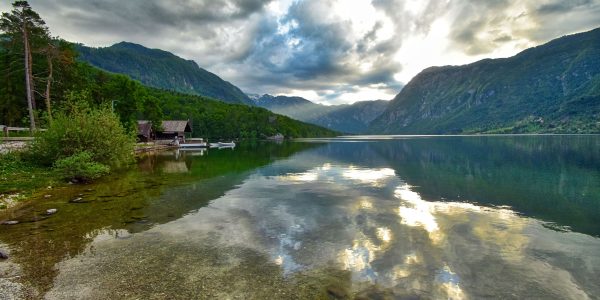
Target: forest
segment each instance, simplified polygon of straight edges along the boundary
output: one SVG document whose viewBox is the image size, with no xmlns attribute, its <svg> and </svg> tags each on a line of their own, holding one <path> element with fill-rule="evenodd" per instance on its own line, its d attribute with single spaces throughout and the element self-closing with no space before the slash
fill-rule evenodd
<svg viewBox="0 0 600 300">
<path fill-rule="evenodd" d="M 150 120 L 159 125 L 162 119 L 189 119 L 193 125 L 193 136 L 215 139 L 244 138 L 263 138 L 279 133 L 287 137 L 313 137 L 334 136 L 336 132 L 294 120 L 288 117 L 275 114 L 265 109 L 238 104 L 228 104 L 205 96 L 191 95 L 148 87 L 124 75 L 110 73 L 78 60 L 77 48 L 75 44 L 53 36 L 44 21 L 30 6 L 26 1 L 15 1 L 13 11 L 3 13 L 0 22 L 0 125 L 29 127 L 32 131 L 38 128 L 46 128 L 52 122 L 54 110 L 62 110 L 67 102 L 84 102 L 91 107 L 110 107 L 119 118 L 124 127 L 131 131 L 135 130 L 136 120 L 143 119 Z"/>
</svg>

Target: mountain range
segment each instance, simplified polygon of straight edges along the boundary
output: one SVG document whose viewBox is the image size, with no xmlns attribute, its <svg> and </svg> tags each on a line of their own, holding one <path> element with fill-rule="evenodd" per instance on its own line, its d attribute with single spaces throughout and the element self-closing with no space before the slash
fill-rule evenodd
<svg viewBox="0 0 600 300">
<path fill-rule="evenodd" d="M 79 59 L 85 61 L 98 68 L 114 73 L 125 74 L 147 86 L 195 95 L 200 95 L 214 98 L 228 103 L 251 104 L 250 99 L 237 87 L 214 74 L 200 67 L 193 60 L 186 60 L 169 52 L 157 49 L 150 49 L 138 44 L 126 42 L 120 42 L 109 47 L 93 48 L 78 44 Z"/>
<path fill-rule="evenodd" d="M 368 129 L 370 122 L 380 115 L 388 105 L 388 101 L 381 100 L 356 102 L 350 105 L 333 105 L 329 106 L 315 103 L 301 97 L 275 96 L 264 94 L 266 95 L 250 97 L 254 100 L 255 105 L 261 107 L 268 109 L 276 113 L 288 116 L 301 121 L 318 125 L 330 129 L 345 133 L 350 133 L 354 134 L 363 133 Z"/>
<path fill-rule="evenodd" d="M 460 133 L 600 133 L 600 28 L 587 32 L 561 37 L 543 45 L 525 50 L 513 57 L 498 59 L 485 59 L 468 65 L 433 67 L 424 70 L 412 79 L 390 103 L 385 112 L 371 123 L 369 132 L 381 134 L 437 134 Z"/>
<path fill-rule="evenodd" d="M 283 115 L 346 133 L 399 134 L 505 133 L 600 133 L 600 28 L 591 31 L 562 37 L 536 47 L 525 50 L 513 57 L 497 59 L 485 59 L 468 65 L 431 67 L 424 70 L 416 76 L 390 101 L 368 101 L 345 105 L 330 106 L 314 103 L 300 97 L 258 95 L 248 96 L 232 84 L 201 68 L 194 62 L 180 58 L 171 53 L 126 42 L 122 42 L 106 48 L 91 48 L 79 45 L 80 59 L 107 71 L 125 74 L 149 86 L 191 94 L 207 96 L 226 102 L 262 107 Z"/>
<path fill-rule="evenodd" d="M 327 106 L 315 103 L 300 97 L 273 96 L 269 95 L 250 97 L 242 92 L 239 88 L 197 65 L 194 61 L 184 59 L 166 51 L 148 48 L 141 45 L 127 42 L 120 42 L 109 47 L 93 48 L 78 44 L 79 59 L 101 69 L 114 73 L 124 74 L 148 86 L 184 93 L 209 97 L 229 103 L 243 104 L 262 107 L 279 114 L 285 115 L 298 120 L 321 126 L 344 133 L 361 133 L 366 131 L 370 122 L 382 112 L 385 108 L 387 101 L 366 101 L 348 105 Z"/>
</svg>

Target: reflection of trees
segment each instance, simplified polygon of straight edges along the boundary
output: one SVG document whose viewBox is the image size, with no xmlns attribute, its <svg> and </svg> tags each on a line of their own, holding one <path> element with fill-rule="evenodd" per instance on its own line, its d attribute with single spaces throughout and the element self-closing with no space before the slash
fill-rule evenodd
<svg viewBox="0 0 600 300">
<path fill-rule="evenodd" d="M 562 225 L 570 226 L 573 230 L 600 236 L 600 203 L 597 198 L 600 193 L 600 151 L 600 139 L 592 137 L 546 136 L 544 137 L 490 137 L 438 138 L 394 141 L 385 143 L 370 144 L 372 148 L 389 162 L 400 178 L 404 179 L 428 200 L 444 199 L 475 202 L 490 205 L 508 205 L 520 212 Z"/>
<path fill-rule="evenodd" d="M 47 191 L 53 196 L 48 200 L 35 200 L 29 203 L 22 209 L 7 216 L 0 215 L 0 220 L 10 218 L 19 220 L 23 223 L 12 226 L 2 226 L 0 233 L 0 240 L 11 249 L 11 260 L 21 266 L 23 275 L 21 281 L 43 293 L 49 289 L 57 272 L 56 264 L 66 258 L 75 256 L 83 251 L 86 247 L 98 234 L 107 230 L 116 232 L 120 229 L 136 232 L 145 231 L 153 226 L 177 219 L 189 212 L 205 205 L 212 199 L 218 198 L 230 189 L 244 180 L 250 170 L 270 163 L 279 158 L 286 157 L 296 152 L 315 146 L 306 144 L 291 144 L 275 145 L 270 143 L 242 146 L 233 151 L 211 151 L 202 156 L 196 156 L 183 152 L 176 160 L 173 154 L 149 156 L 139 162 L 139 168 L 124 172 L 91 185 L 75 186 Z M 173 163 L 182 163 L 188 172 L 176 173 L 165 172 L 165 167 Z M 41 218 L 47 208 L 58 208 L 58 213 L 47 219 L 36 222 L 26 223 Z M 67 203 L 70 200 L 81 196 L 86 203 Z"/>
<path fill-rule="evenodd" d="M 594 235 L 600 235 L 600 202 L 598 198 L 600 194 L 600 139 L 596 136 L 504 136 L 486 137 L 457 137 L 413 138 L 374 142 L 332 143 L 318 150 L 324 156 L 328 156 L 341 162 L 372 168 L 392 167 L 400 178 L 412 185 L 427 200 L 469 201 L 489 205 L 509 205 L 519 212 L 564 226 L 570 226 L 573 230 Z"/>
</svg>

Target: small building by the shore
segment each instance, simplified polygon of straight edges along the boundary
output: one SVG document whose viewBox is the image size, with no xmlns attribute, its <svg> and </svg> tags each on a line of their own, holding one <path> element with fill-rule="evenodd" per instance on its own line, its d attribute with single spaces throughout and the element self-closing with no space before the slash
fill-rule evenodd
<svg viewBox="0 0 600 300">
<path fill-rule="evenodd" d="M 138 120 L 138 138 L 142 141 L 147 141 L 155 139 L 158 140 L 168 140 L 173 141 L 176 137 L 181 142 L 185 142 L 185 133 L 192 133 L 192 128 L 189 120 L 166 120 L 162 121 L 162 131 L 154 132 L 152 128 L 152 122 L 145 120 Z"/>
<path fill-rule="evenodd" d="M 152 128 L 152 124 L 151 121 L 145 120 L 138 120 L 137 123 L 137 137 L 139 141 L 143 142 L 147 142 L 152 140 L 155 138 L 155 134 Z"/>
</svg>

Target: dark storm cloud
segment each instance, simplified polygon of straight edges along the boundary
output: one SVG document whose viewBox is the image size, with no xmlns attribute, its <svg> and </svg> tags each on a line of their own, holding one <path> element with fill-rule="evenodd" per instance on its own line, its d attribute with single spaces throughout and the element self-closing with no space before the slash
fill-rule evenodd
<svg viewBox="0 0 600 300">
<path fill-rule="evenodd" d="M 591 29 L 600 25 L 600 0 L 572 0 L 568 1 L 560 0 L 534 1 L 496 0 L 491 1 L 467 0 L 465 1 L 452 1 L 450 9 L 459 12 L 451 26 L 450 37 L 457 48 L 461 48 L 466 54 L 475 55 L 488 53 L 506 43 L 519 39 L 537 43 L 542 43 L 562 35 L 579 31 Z M 517 4 L 521 11 L 509 10 Z"/>
<path fill-rule="evenodd" d="M 397 93 L 401 87 L 392 76 L 402 69 L 393 59 L 392 55 L 398 50 L 398 44 L 391 45 L 388 41 L 381 43 L 375 42 L 375 36 L 382 26 L 378 22 L 356 42 L 351 39 L 351 23 L 343 21 L 324 23 L 316 14 L 310 2 L 297 2 L 292 4 L 287 13 L 279 22 L 272 20 L 264 20 L 257 32 L 253 46 L 248 55 L 239 63 L 255 68 L 254 84 L 273 86 L 282 85 L 295 89 L 313 89 L 320 95 L 324 95 L 327 89 L 329 97 L 357 91 L 356 86 L 371 86 L 376 85 L 383 90 L 397 89 L 392 93 Z M 367 60 L 372 64 L 369 70 L 360 70 L 361 60 Z M 278 33 L 278 26 L 288 28 L 284 33 Z"/>
<path fill-rule="evenodd" d="M 539 7 L 536 11 L 539 15 L 553 14 L 557 14 L 567 12 L 579 7 L 583 6 L 587 6 L 593 4 L 593 0 L 572 0 L 568 1 L 558 1 L 541 5 Z"/>
<path fill-rule="evenodd" d="M 41 13 L 53 30 L 66 39 L 85 43 L 92 46 L 107 46 L 123 40 L 139 43 L 154 48 L 161 48 L 191 59 L 204 58 L 198 61 L 203 65 L 211 65 L 223 60 L 237 57 L 242 54 L 247 46 L 249 36 L 227 43 L 229 36 L 233 31 L 246 25 L 248 20 L 262 13 L 265 6 L 272 0 L 177 0 L 173 1 L 153 0 L 130 0 L 126 1 L 116 0 L 90 1 L 68 0 L 56 0 L 50 1 L 30 0 L 32 7 Z M 215 51 L 218 46 L 226 48 Z"/>
<path fill-rule="evenodd" d="M 278 0 L 96 0 L 92 1 L 70 0 L 30 0 L 30 4 L 47 22 L 52 32 L 66 39 L 94 46 L 108 46 L 123 40 L 170 51 L 187 59 L 193 59 L 200 65 L 237 85 L 247 92 L 258 93 L 288 93 L 293 90 L 312 91 L 324 101 L 339 102 L 347 94 L 359 93 L 366 88 L 393 95 L 401 89 L 404 83 L 395 80 L 394 75 L 404 71 L 402 57 L 396 57 L 399 49 L 412 46 L 405 41 L 415 37 L 427 37 L 436 21 L 444 20 L 448 30 L 446 51 L 458 51 L 466 56 L 486 55 L 505 45 L 516 45 L 521 48 L 544 42 L 562 35 L 593 28 L 600 25 L 600 0 L 425 0 L 408 2 L 404 0 L 373 0 L 368 3 L 378 13 L 360 30 L 356 30 L 356 22 L 352 17 L 336 14 L 335 0 L 293 0 L 290 6 L 282 5 L 283 11 L 275 13 L 268 8 L 269 4 Z M 0 9 L 5 11 L 11 6 L 4 1 L 0 3 Z M 422 57 L 423 68 L 428 67 L 428 57 Z M 358 2 L 348 1 L 342 5 L 357 5 Z"/>
</svg>

